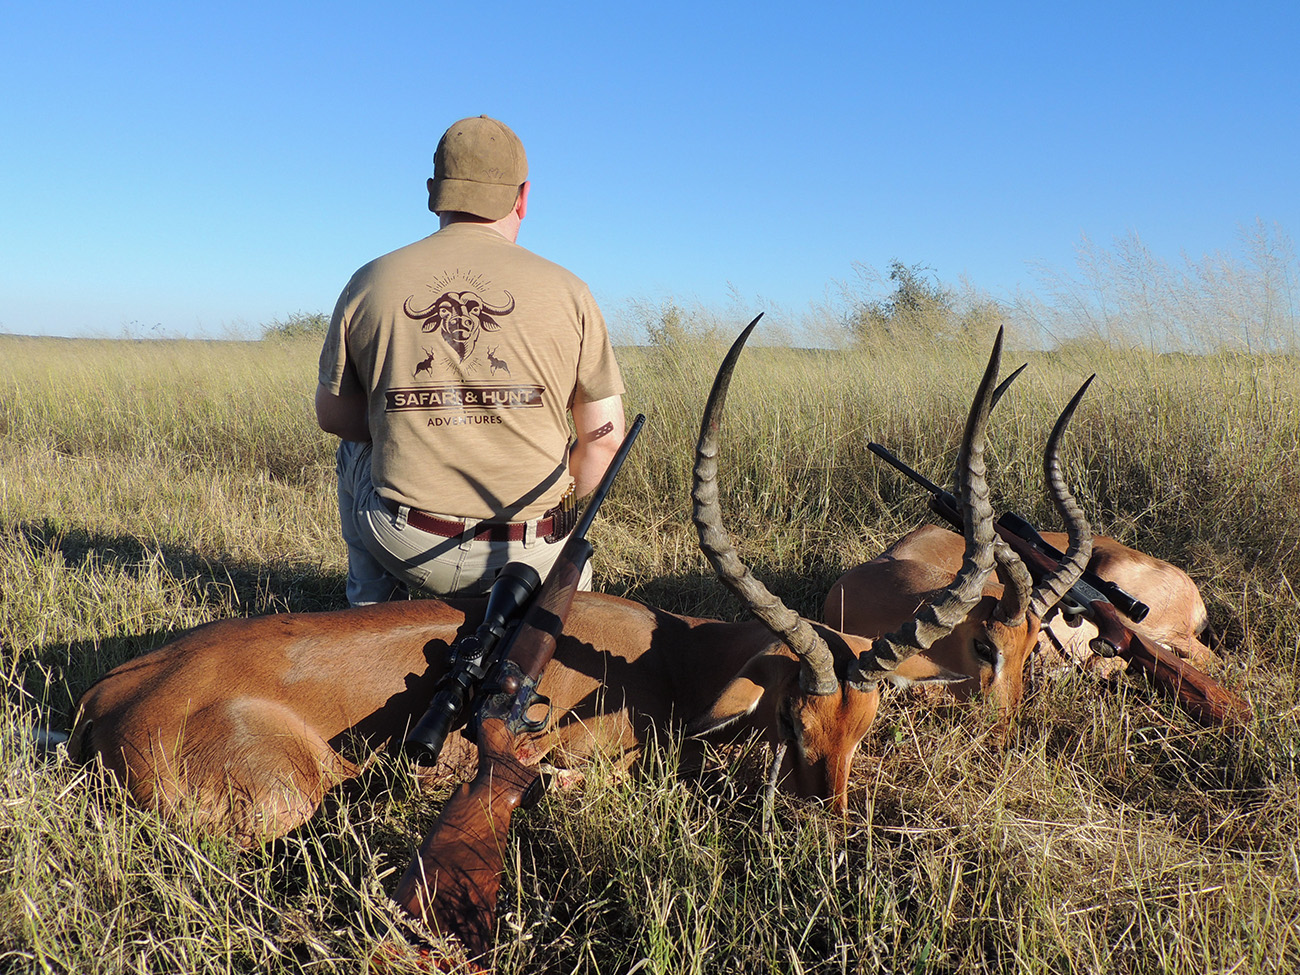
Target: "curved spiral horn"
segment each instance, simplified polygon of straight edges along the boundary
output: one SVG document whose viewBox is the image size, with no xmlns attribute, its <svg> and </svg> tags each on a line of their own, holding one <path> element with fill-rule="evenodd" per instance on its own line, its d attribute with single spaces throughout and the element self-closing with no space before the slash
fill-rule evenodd
<svg viewBox="0 0 1300 975">
<path fill-rule="evenodd" d="M 995 563 L 1000 568 L 1006 584 L 996 612 L 1001 621 L 1012 627 L 1018 627 L 1024 623 L 1025 614 L 1031 600 L 1033 581 L 1031 574 L 1018 554 L 1000 537 L 995 537 Z M 1008 375 L 993 392 L 990 411 L 996 406 L 1009 387 L 1027 367 L 1027 362 Z"/>
<path fill-rule="evenodd" d="M 1087 565 L 1092 552 L 1092 531 L 1087 518 L 1066 484 L 1062 473 L 1059 455 L 1059 444 L 1065 430 L 1091 382 L 1096 378 L 1095 373 L 1084 382 L 1060 415 L 1048 440 L 1044 455 L 1044 477 L 1055 506 L 1066 526 L 1068 545 L 1065 556 L 1058 570 L 1041 581 L 1035 589 L 1030 604 L 1030 610 L 1041 619 L 1079 579 Z"/>
<path fill-rule="evenodd" d="M 985 476 L 984 447 L 1003 341 L 1003 330 L 999 329 L 990 358 L 969 413 L 958 458 L 960 477 L 959 493 L 966 543 L 962 566 L 950 586 L 938 594 L 899 630 L 875 640 L 871 648 L 850 665 L 849 679 L 860 684 L 870 683 L 915 653 L 926 650 L 960 623 L 982 596 L 985 583 L 994 566 L 994 539 L 993 512 Z"/>
<path fill-rule="evenodd" d="M 995 408 L 1002 397 L 1011 385 L 1027 367 L 1028 363 L 1024 363 L 1002 380 L 995 389 L 991 398 L 990 411 Z"/>
<path fill-rule="evenodd" d="M 741 599 L 752 614 L 800 658 L 800 686 L 808 693 L 823 695 L 833 693 L 839 686 L 831 650 L 810 624 L 787 607 L 757 579 L 740 559 L 731 538 L 722 523 L 717 480 L 719 428 L 732 373 L 746 340 L 761 318 L 761 314 L 754 318 L 735 341 L 720 366 L 704 411 L 696 452 L 692 493 L 694 522 L 697 528 L 701 548 L 721 582 Z"/>
<path fill-rule="evenodd" d="M 1018 627 L 1023 624 L 1032 598 L 1033 581 L 1031 573 L 1017 553 L 1000 536 L 995 541 L 995 560 L 1004 578 L 1003 594 L 995 612 L 998 619 L 1009 626 Z"/>
</svg>

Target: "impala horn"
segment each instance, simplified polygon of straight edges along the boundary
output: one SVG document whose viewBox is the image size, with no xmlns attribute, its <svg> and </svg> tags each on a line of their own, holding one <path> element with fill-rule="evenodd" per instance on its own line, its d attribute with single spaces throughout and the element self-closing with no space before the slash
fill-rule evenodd
<svg viewBox="0 0 1300 975">
<path fill-rule="evenodd" d="M 1047 486 L 1056 508 L 1065 523 L 1068 541 L 1067 551 L 1059 569 L 1041 581 L 1035 589 L 1030 604 L 1030 611 L 1041 619 L 1050 611 L 1079 579 L 1091 558 L 1092 546 L 1092 531 L 1086 516 L 1065 482 L 1059 456 L 1059 446 L 1064 432 L 1091 382 L 1096 378 L 1094 374 L 1084 382 L 1062 412 L 1053 429 L 1044 452 L 1043 469 Z"/>
<path fill-rule="evenodd" d="M 996 618 L 1008 626 L 1017 627 L 1023 625 L 1032 594 L 1033 580 L 1030 572 L 1020 557 L 1000 535 L 995 535 L 994 546 L 995 565 L 1004 584 L 1003 594 L 995 611 Z M 991 413 L 1011 385 L 1027 367 L 1027 362 L 1012 372 L 994 390 L 990 407 Z M 954 484 L 959 485 L 961 473 L 959 468 L 954 477 Z"/>
<path fill-rule="evenodd" d="M 839 688 L 831 650 L 808 622 L 791 610 L 755 577 L 739 557 L 734 544 L 722 522 L 717 479 L 720 423 L 733 370 L 748 337 L 761 318 L 761 314 L 752 320 L 734 342 L 719 368 L 704 411 L 696 452 L 692 493 L 694 522 L 697 528 L 701 548 L 721 582 L 741 599 L 752 614 L 775 636 L 800 658 L 800 686 L 808 694 L 829 695 Z"/>
<path fill-rule="evenodd" d="M 982 596 L 986 580 L 993 569 L 995 532 L 984 459 L 985 440 L 1003 341 L 1003 330 L 999 328 L 990 357 L 969 413 L 958 458 L 960 507 L 963 517 L 966 543 L 963 562 L 952 584 L 919 609 L 912 620 L 896 631 L 873 641 L 872 648 L 850 664 L 849 679 L 857 685 L 871 685 L 883 674 L 893 671 L 904 659 L 929 648 L 962 621 Z"/>
</svg>

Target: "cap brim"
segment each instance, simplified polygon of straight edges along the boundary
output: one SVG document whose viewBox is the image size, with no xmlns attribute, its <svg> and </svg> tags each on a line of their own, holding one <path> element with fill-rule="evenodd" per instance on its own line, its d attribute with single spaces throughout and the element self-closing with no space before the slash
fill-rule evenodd
<svg viewBox="0 0 1300 975">
<path fill-rule="evenodd" d="M 431 211 L 438 213 L 455 211 L 467 213 L 489 220 L 499 220 L 508 215 L 514 207 L 519 191 L 518 186 L 483 183 L 475 181 L 444 178 L 435 178 L 429 206 Z"/>
</svg>

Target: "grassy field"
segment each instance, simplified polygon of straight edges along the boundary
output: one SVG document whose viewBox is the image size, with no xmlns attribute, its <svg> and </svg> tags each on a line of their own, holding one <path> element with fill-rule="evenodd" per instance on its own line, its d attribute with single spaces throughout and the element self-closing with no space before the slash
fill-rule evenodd
<svg viewBox="0 0 1300 975">
<path fill-rule="evenodd" d="M 762 833 L 752 777 L 761 755 L 722 764 L 699 782 L 677 778 L 672 754 L 652 754 L 634 779 L 593 768 L 585 786 L 515 818 L 496 962 L 501 972 L 1282 972 L 1300 970 L 1300 615 L 1292 581 L 1300 576 L 1300 369 L 1285 355 L 1162 356 L 1079 343 L 1060 353 L 1039 353 L 994 417 L 989 454 L 996 504 L 1052 528 L 1055 522 L 1040 485 L 1039 452 L 1057 411 L 1087 374 L 1099 375 L 1066 440 L 1066 472 L 1098 529 L 1186 568 L 1201 586 L 1229 662 L 1225 680 L 1251 697 L 1258 717 L 1242 735 L 1199 728 L 1136 680 L 1105 687 L 1083 674 L 1033 689 L 1012 740 L 998 748 L 982 708 L 930 710 L 892 699 L 863 747 L 848 815 L 778 798 L 774 828 Z M 207 619 L 342 607 L 344 555 L 336 530 L 331 440 L 315 429 L 311 408 L 317 344 L 312 338 L 251 343 L 60 340 L 0 336 L 0 654 L 4 685 L 0 762 L 0 972 L 362 972 L 377 943 L 402 937 L 386 898 L 440 804 L 400 776 L 392 790 L 330 802 L 305 830 L 253 853 L 178 829 L 127 803 L 93 771 L 36 751 L 31 727 L 67 728 L 76 697 L 102 672 Z M 796 609 L 814 616 L 835 577 L 927 518 L 922 498 L 872 459 L 865 442 L 878 439 L 936 479 L 948 470 L 989 334 L 976 349 L 950 345 L 897 352 L 750 349 L 733 384 L 722 474 L 726 517 L 750 565 Z M 707 339 L 676 338 L 653 348 L 623 350 L 629 412 L 647 412 L 650 422 L 593 532 L 597 588 L 678 611 L 732 618 L 740 611 L 700 558 L 689 518 L 689 473 L 699 411 L 723 349 Z"/>
</svg>

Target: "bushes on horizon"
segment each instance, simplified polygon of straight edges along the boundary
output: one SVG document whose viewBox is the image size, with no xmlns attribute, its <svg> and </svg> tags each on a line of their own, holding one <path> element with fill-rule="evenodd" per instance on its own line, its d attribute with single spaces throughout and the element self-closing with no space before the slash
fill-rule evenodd
<svg viewBox="0 0 1300 975">
<path fill-rule="evenodd" d="M 328 329 L 330 321 L 330 316 L 320 311 L 309 313 L 299 311 L 289 314 L 284 319 L 276 318 L 262 325 L 262 339 L 275 338 L 294 338 L 311 335 L 324 336 Z"/>
</svg>

